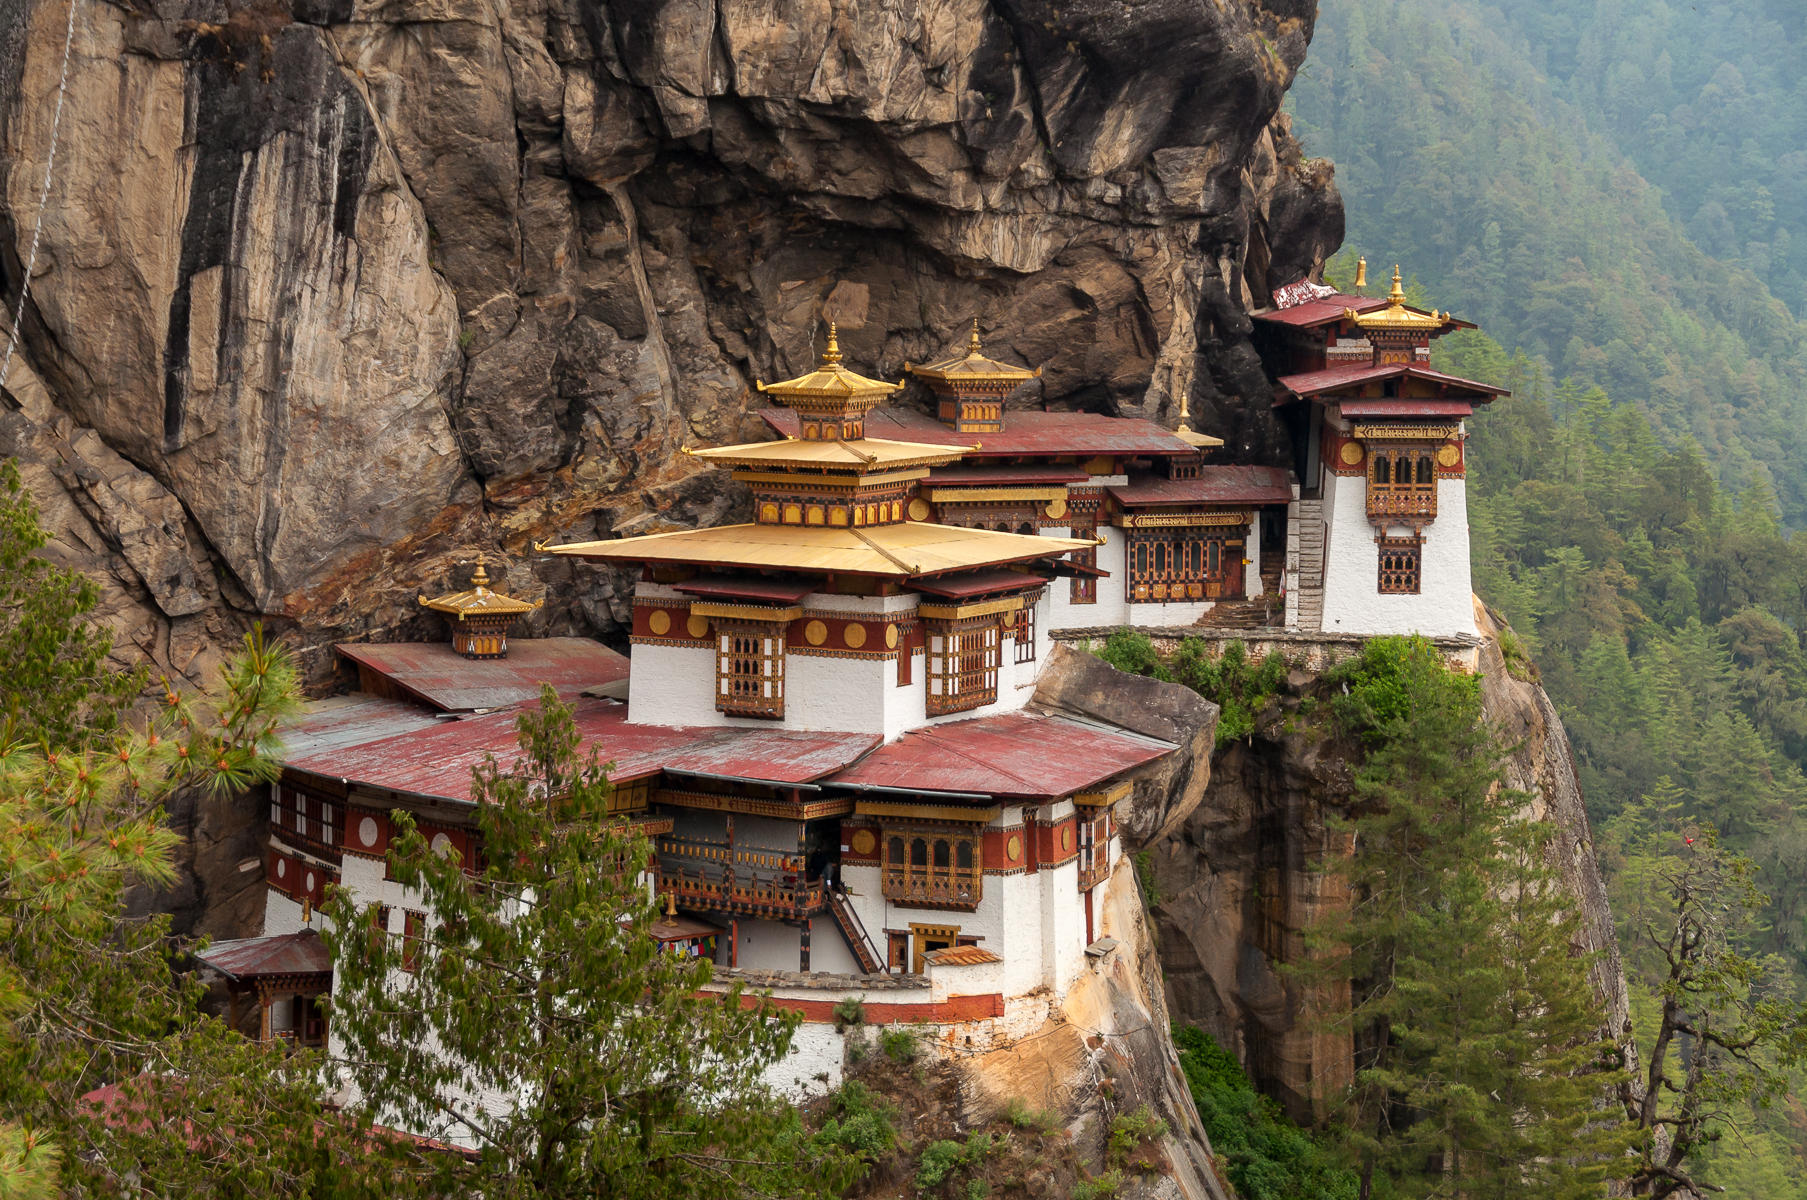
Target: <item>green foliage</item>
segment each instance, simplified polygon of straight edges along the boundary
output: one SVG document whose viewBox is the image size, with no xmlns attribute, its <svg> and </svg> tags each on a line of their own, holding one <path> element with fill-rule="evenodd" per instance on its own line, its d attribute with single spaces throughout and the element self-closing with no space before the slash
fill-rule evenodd
<svg viewBox="0 0 1807 1200">
<path fill-rule="evenodd" d="M 1155 871 L 1152 848 L 1133 852 L 1132 858 L 1142 900 L 1145 908 L 1151 910 L 1160 903 L 1161 897 Z"/>
<path fill-rule="evenodd" d="M 951 1140 L 937 1140 L 925 1147 L 919 1156 L 915 1185 L 919 1193 L 927 1195 L 941 1188 L 959 1174 L 979 1167 L 1003 1146 L 990 1132 L 973 1132 L 964 1143 Z M 969 1178 L 962 1194 L 969 1196 L 990 1194 L 982 1179 Z"/>
<path fill-rule="evenodd" d="M 833 1006 L 832 1012 L 837 1024 L 849 1026 L 863 1025 L 865 1018 L 864 1001 L 858 996 L 845 996 Z"/>
<path fill-rule="evenodd" d="M 473 789 L 484 860 L 469 864 L 435 854 L 409 814 L 397 812 L 389 861 L 394 878 L 417 894 L 434 921 L 416 943 L 370 935 L 370 915 L 338 890 L 329 899 L 335 967 L 334 1029 L 363 1102 L 405 1128 L 443 1139 L 470 1137 L 478 1145 L 475 1159 L 443 1156 L 441 1192 L 499 1197 L 730 1197 L 755 1192 L 829 1195 L 849 1179 L 848 1162 L 818 1157 L 790 1105 L 774 1103 L 761 1083 L 762 1072 L 787 1052 L 797 1019 L 761 999 L 745 1007 L 740 987 L 704 993 L 712 970 L 707 960 L 667 953 L 649 935 L 658 910 L 637 877 L 648 845 L 607 817 L 607 767 L 582 755 L 570 709 L 547 687 L 538 708 L 518 718 L 521 757 L 506 768 L 491 759 L 474 770 Z M 512 1104 L 492 1113 L 472 1094 L 482 1088 L 512 1096 Z"/>
<path fill-rule="evenodd" d="M 914 1061 L 920 1050 L 919 1037 L 916 1030 L 904 1027 L 892 1026 L 881 1031 L 879 1035 L 880 1049 L 891 1062 L 900 1065 L 904 1065 Z"/>
<path fill-rule="evenodd" d="M 1058 1115 L 1048 1110 L 1032 1108 L 1020 1098 L 1012 1097 L 1006 1106 L 1005 1117 L 1012 1127 L 1019 1129 L 1030 1129 L 1044 1136 L 1051 1134 L 1059 1127 Z"/>
<path fill-rule="evenodd" d="M 1087 645 L 1093 653 L 1120 671 L 1186 685 L 1221 707 L 1215 740 L 1218 747 L 1254 733 L 1256 717 L 1280 689 L 1288 672 L 1284 656 L 1271 652 L 1258 662 L 1252 660 L 1243 642 L 1231 640 L 1218 655 L 1212 655 L 1209 642 L 1197 637 L 1185 637 L 1169 659 L 1162 658 L 1147 634 L 1125 628 L 1114 631 L 1101 646 Z"/>
<path fill-rule="evenodd" d="M 1144 1104 L 1127 1113 L 1120 1113 L 1112 1118 L 1107 1137 L 1106 1159 L 1113 1165 L 1121 1166 L 1133 1154 L 1147 1144 L 1165 1137 L 1169 1131 L 1166 1123 Z"/>
<path fill-rule="evenodd" d="M 1079 1181 L 1073 1185 L 1070 1194 L 1071 1200 L 1110 1200 L 1118 1195 L 1124 1183 L 1123 1173 L 1119 1170 L 1113 1169 L 1091 1179 Z"/>
<path fill-rule="evenodd" d="M 1217 1159 L 1242 1200 L 1286 1200 L 1306 1196 L 1327 1200 L 1356 1200 L 1360 1188 L 1357 1176 L 1342 1166 L 1331 1153 L 1287 1120 L 1272 1101 L 1258 1094 L 1235 1059 L 1202 1030 L 1188 1026 L 1173 1029 L 1182 1069 Z"/>
<path fill-rule="evenodd" d="M 110 666 L 111 635 L 86 619 L 99 601 L 99 588 L 84 576 L 55 566 L 38 553 L 50 540 L 38 523 L 36 508 L 12 460 L 0 461 L 0 664 L 0 743 L 42 743 L 55 750 L 103 743 L 116 728 L 127 707 L 144 691 L 145 671 L 120 671 Z"/>
<path fill-rule="evenodd" d="M 888 1155 L 897 1145 L 896 1108 L 858 1080 L 848 1080 L 829 1100 L 825 1122 L 814 1136 L 819 1148 L 836 1148 L 860 1161 L 862 1176 L 866 1168 Z"/>
<path fill-rule="evenodd" d="M 1602 1036 L 1587 973 L 1569 951 L 1579 940 L 1576 918 L 1546 857 L 1553 829 L 1515 817 L 1526 798 L 1500 787 L 1500 751 L 1483 720 L 1477 679 L 1452 671 L 1424 639 L 1381 638 L 1329 675 L 1345 692 L 1333 704 L 1339 728 L 1364 748 L 1356 774 L 1350 908 L 1311 931 L 1323 980 L 1354 979 L 1349 1026 L 1357 1044 L 1356 1080 L 1344 1102 L 1340 1140 L 1363 1176 L 1385 1180 L 1400 1196 L 1597 1197 L 1633 1140 L 1633 1131 L 1596 1107 L 1618 1084 L 1613 1044 Z"/>
</svg>

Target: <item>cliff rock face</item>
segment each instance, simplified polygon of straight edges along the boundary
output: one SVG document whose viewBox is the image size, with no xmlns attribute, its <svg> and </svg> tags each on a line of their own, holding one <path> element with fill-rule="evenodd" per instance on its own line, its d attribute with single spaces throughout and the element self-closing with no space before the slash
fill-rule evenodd
<svg viewBox="0 0 1807 1200">
<path fill-rule="evenodd" d="M 550 602 L 535 618 L 539 631 L 609 633 L 624 613 L 610 577 L 533 557 L 533 539 L 639 531 L 734 517 L 743 502 L 717 475 L 692 475 L 679 446 L 758 434 L 750 382 L 803 369 L 832 316 L 851 360 L 882 375 L 948 348 L 977 313 L 997 351 L 1047 368 L 1038 402 L 1173 418 L 1186 397 L 1198 423 L 1258 458 L 1281 449 L 1247 331 L 1245 307 L 1315 267 L 1341 238 L 1341 210 L 1325 163 L 1305 163 L 1277 111 L 1316 18 L 1311 0 L 1046 4 L 993 0 L 80 0 L 63 94 L 64 0 L 0 0 L 0 95 L 5 95 L 0 284 L 14 302 L 35 226 L 42 224 L 24 336 L 0 403 L 0 453 L 20 456 L 68 561 L 110 578 L 122 648 L 176 672 L 207 667 L 205 647 L 257 615 L 291 633 L 318 679 L 333 639 L 430 635 L 412 600 L 480 547 L 509 560 L 509 588 Z M 47 205 L 37 203 L 56 124 L 55 168 Z"/>
<path fill-rule="evenodd" d="M 1321 1030 L 1315 1016 L 1348 1008 L 1347 988 L 1315 992 L 1283 968 L 1306 959 L 1304 932 L 1348 898 L 1333 867 L 1350 853 L 1347 838 L 1330 827 L 1353 793 L 1352 765 L 1305 720 L 1288 719 L 1317 684 L 1315 675 L 1295 671 L 1283 701 L 1252 737 L 1226 746 L 1214 758 L 1207 792 L 1174 836 L 1151 845 L 1158 943 L 1170 1008 L 1176 1020 L 1200 1025 L 1239 1055 L 1258 1086 L 1303 1121 L 1323 1114 L 1323 1102 L 1350 1081 L 1348 1040 Z M 1605 1027 L 1620 1035 L 1628 1033 L 1629 1001 L 1611 917 L 1565 732 L 1541 686 L 1511 677 L 1498 647 L 1496 627 L 1478 603 L 1484 714 L 1512 751 L 1505 765 L 1505 784 L 1530 796 L 1529 817 L 1549 820 L 1557 833 L 1550 854 L 1582 916 L 1584 950 L 1600 954 L 1591 972 Z"/>
</svg>

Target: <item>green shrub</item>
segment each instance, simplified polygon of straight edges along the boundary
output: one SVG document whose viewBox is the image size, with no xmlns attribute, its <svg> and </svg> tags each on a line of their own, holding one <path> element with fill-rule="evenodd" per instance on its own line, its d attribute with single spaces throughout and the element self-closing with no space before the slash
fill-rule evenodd
<svg viewBox="0 0 1807 1200">
<path fill-rule="evenodd" d="M 1117 1195 L 1123 1184 L 1123 1176 L 1121 1171 L 1113 1169 L 1093 1178 L 1076 1183 L 1070 1193 L 1070 1200 L 1109 1200 Z"/>
<path fill-rule="evenodd" d="M 1043 1136 L 1051 1133 L 1060 1125 L 1057 1115 L 1047 1110 L 1031 1108 L 1026 1102 L 1019 1098 L 1013 1098 L 1008 1102 L 1005 1112 L 1005 1117 L 1013 1127 L 1020 1129 L 1032 1129 Z"/>
<path fill-rule="evenodd" d="M 914 1061 L 920 1049 L 918 1036 L 915 1030 L 897 1027 L 891 1027 L 882 1031 L 879 1036 L 880 1049 L 894 1063 L 901 1065 Z"/>
<path fill-rule="evenodd" d="M 1332 707 L 1341 730 L 1373 746 L 1387 740 L 1395 730 L 1413 721 L 1415 704 L 1433 708 L 1474 707 L 1478 713 L 1479 677 L 1451 671 L 1440 652 L 1425 638 L 1414 636 L 1375 638 L 1364 644 L 1361 654 L 1337 665 L 1324 675 L 1324 681 L 1342 690 Z"/>
<path fill-rule="evenodd" d="M 1170 658 L 1164 661 L 1147 635 L 1128 629 L 1118 629 L 1100 647 L 1087 643 L 1089 651 L 1121 671 L 1185 685 L 1219 705 L 1220 713 L 1215 739 L 1218 747 L 1253 733 L 1258 715 L 1284 683 L 1288 668 L 1285 658 L 1273 651 L 1258 661 L 1252 660 L 1243 642 L 1231 640 L 1217 656 L 1211 653 L 1210 643 L 1199 637 L 1186 637 Z"/>
<path fill-rule="evenodd" d="M 1131 1112 L 1119 1114 L 1112 1119 L 1107 1142 L 1107 1161 L 1118 1166 L 1144 1144 L 1164 1137 L 1168 1132 L 1168 1125 L 1144 1104 Z"/>
<path fill-rule="evenodd" d="M 1315 1200 L 1354 1200 L 1358 1193 L 1357 1176 L 1338 1165 L 1331 1153 L 1289 1122 L 1273 1103 L 1256 1092 L 1236 1060 L 1204 1032 L 1194 1027 L 1175 1027 L 1174 1036 L 1184 1074 L 1220 1165 L 1243 1200 L 1293 1200 L 1297 1197 L 1311 1197 Z"/>
<path fill-rule="evenodd" d="M 1135 871 L 1145 908 L 1151 910 L 1160 903 L 1161 897 L 1157 886 L 1151 848 L 1133 852 L 1132 857 Z"/>
<path fill-rule="evenodd" d="M 1102 646 L 1092 652 L 1116 669 L 1132 674 L 1147 676 L 1166 681 L 1173 679 L 1147 635 L 1124 627 L 1112 633 Z"/>
<path fill-rule="evenodd" d="M 940 1140 L 932 1143 L 924 1149 L 919 1158 L 916 1185 L 919 1192 L 927 1193 L 941 1186 L 965 1161 L 965 1148 L 960 1142 L 949 1140 Z"/>
<path fill-rule="evenodd" d="M 889 1153 L 896 1146 L 896 1108 L 858 1080 L 849 1080 L 835 1093 L 828 1105 L 829 1118 L 816 1135 L 820 1143 L 840 1148 L 867 1164 L 875 1162 Z"/>
<path fill-rule="evenodd" d="M 855 1026 L 863 1024 L 865 1019 L 865 1012 L 862 997 L 848 996 L 843 998 L 833 1006 L 832 1013 L 837 1023 L 846 1026 Z"/>
</svg>

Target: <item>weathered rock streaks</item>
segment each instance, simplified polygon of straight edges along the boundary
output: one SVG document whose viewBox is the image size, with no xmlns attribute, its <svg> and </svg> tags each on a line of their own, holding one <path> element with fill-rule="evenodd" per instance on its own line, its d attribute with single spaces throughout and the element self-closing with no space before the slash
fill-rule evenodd
<svg viewBox="0 0 1807 1200">
<path fill-rule="evenodd" d="M 0 451 L 24 458 L 69 561 L 113 575 L 128 591 L 109 619 L 168 669 L 171 647 L 263 615 L 312 652 L 343 636 L 424 632 L 411 597 L 481 545 L 511 558 L 516 589 L 554 598 L 536 619 L 546 630 L 608 632 L 622 615 L 613 580 L 534 559 L 533 539 L 675 526 L 733 514 L 740 500 L 713 477 L 692 477 L 680 446 L 757 434 L 750 383 L 802 368 L 825 316 L 840 320 L 849 356 L 881 373 L 943 350 L 977 312 L 999 350 L 1046 367 L 1041 403 L 1174 417 L 1181 399 L 1246 456 L 1280 453 L 1244 310 L 1316 265 L 1341 237 L 1341 211 L 1325 165 L 1305 163 L 1276 110 L 1307 48 L 1314 3 L 1031 4 L 1015 0 L 514 0 L 80 0 L 76 40 L 22 361 L 0 406 Z M 3 295 L 12 300 L 36 211 L 66 14 L 61 0 L 7 2 Z M 105 486 L 84 484 L 71 458 L 104 464 Z"/>
</svg>

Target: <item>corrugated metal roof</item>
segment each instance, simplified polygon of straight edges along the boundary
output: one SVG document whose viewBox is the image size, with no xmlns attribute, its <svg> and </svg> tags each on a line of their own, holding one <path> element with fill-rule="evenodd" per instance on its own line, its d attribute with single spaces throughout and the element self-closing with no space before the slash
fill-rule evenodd
<svg viewBox="0 0 1807 1200">
<path fill-rule="evenodd" d="M 452 718 L 438 716 L 433 711 L 409 702 L 385 699 L 359 694 L 311 702 L 298 720 L 281 731 L 286 754 L 290 759 L 343 750 L 367 743 L 432 727 Z"/>
<path fill-rule="evenodd" d="M 705 577 L 672 584 L 675 590 L 691 595 L 763 600 L 792 605 L 806 595 L 821 588 L 821 580 L 798 581 L 745 576 Z"/>
<path fill-rule="evenodd" d="M 655 774 L 662 769 L 786 784 L 813 782 L 842 768 L 879 742 L 878 734 L 811 732 L 745 727 L 693 727 L 628 724 L 625 705 L 580 697 L 574 704 L 576 725 L 586 753 L 593 746 L 603 761 L 615 764 L 610 778 L 623 782 Z M 436 723 L 353 745 L 331 745 L 287 754 L 286 767 L 396 793 L 471 802 L 471 770 L 490 755 L 506 765 L 519 755 L 515 723 L 520 708 Z"/>
<path fill-rule="evenodd" d="M 1176 480 L 1152 477 L 1133 479 L 1129 485 L 1110 486 L 1105 490 L 1119 503 L 1126 506 L 1203 504 L 1216 503 L 1283 503 L 1291 500 L 1291 477 L 1285 469 L 1259 466 L 1206 466 L 1197 480 Z"/>
<path fill-rule="evenodd" d="M 1482 396 L 1496 396 L 1509 394 L 1502 389 L 1482 383 L 1453 376 L 1414 364 L 1399 363 L 1375 365 L 1368 362 L 1334 366 L 1311 372 L 1280 377 L 1278 383 L 1299 396 L 1315 396 L 1343 388 L 1398 378 L 1411 378 L 1452 387 L 1464 388 Z"/>
<path fill-rule="evenodd" d="M 1177 748 L 1170 743 L 1064 718 L 1016 712 L 936 725 L 913 731 L 876 750 L 829 781 L 830 786 L 841 784 L 1018 798 L 1056 798 L 1083 790 L 1122 772 L 1160 758 Z"/>
<path fill-rule="evenodd" d="M 1020 456 L 1191 455 L 1197 451 L 1165 427 L 1141 418 L 1120 418 L 1091 413 L 1008 410 L 1004 416 L 1005 430 L 994 433 L 958 433 L 929 415 L 911 409 L 893 408 L 874 411 L 865 420 L 867 435 L 893 437 L 924 443 L 966 447 L 979 442 L 979 449 L 966 451 L 967 460 Z M 794 437 L 799 427 L 797 414 L 785 408 L 761 409 L 760 416 L 777 431 Z"/>
<path fill-rule="evenodd" d="M 572 696 L 585 689 L 627 678 L 629 659 L 597 642 L 583 638 L 511 639 L 507 658 L 479 660 L 465 658 L 446 643 L 355 643 L 338 645 L 338 652 L 372 670 L 425 703 L 448 712 L 506 707 L 538 697 L 542 684 L 551 684 L 561 696 Z"/>
<path fill-rule="evenodd" d="M 1002 962 L 1002 956 L 993 951 L 973 945 L 944 948 L 928 952 L 923 956 L 929 961 L 940 966 L 957 966 L 980 965 Z"/>
<path fill-rule="evenodd" d="M 1384 298 L 1368 297 L 1339 293 L 1286 308 L 1251 314 L 1252 319 L 1294 327 L 1309 327 L 1341 320 L 1348 309 L 1362 312 L 1385 306 L 1387 302 Z"/>
<path fill-rule="evenodd" d="M 716 936 L 725 932 L 720 926 L 682 914 L 670 916 L 659 916 L 649 927 L 649 934 L 656 941 L 664 943 L 691 938 Z"/>
<path fill-rule="evenodd" d="M 231 978 L 240 980 L 271 976 L 325 974 L 332 971 L 330 955 L 318 932 L 310 929 L 290 934 L 215 942 L 196 956 L 201 962 Z"/>
</svg>

